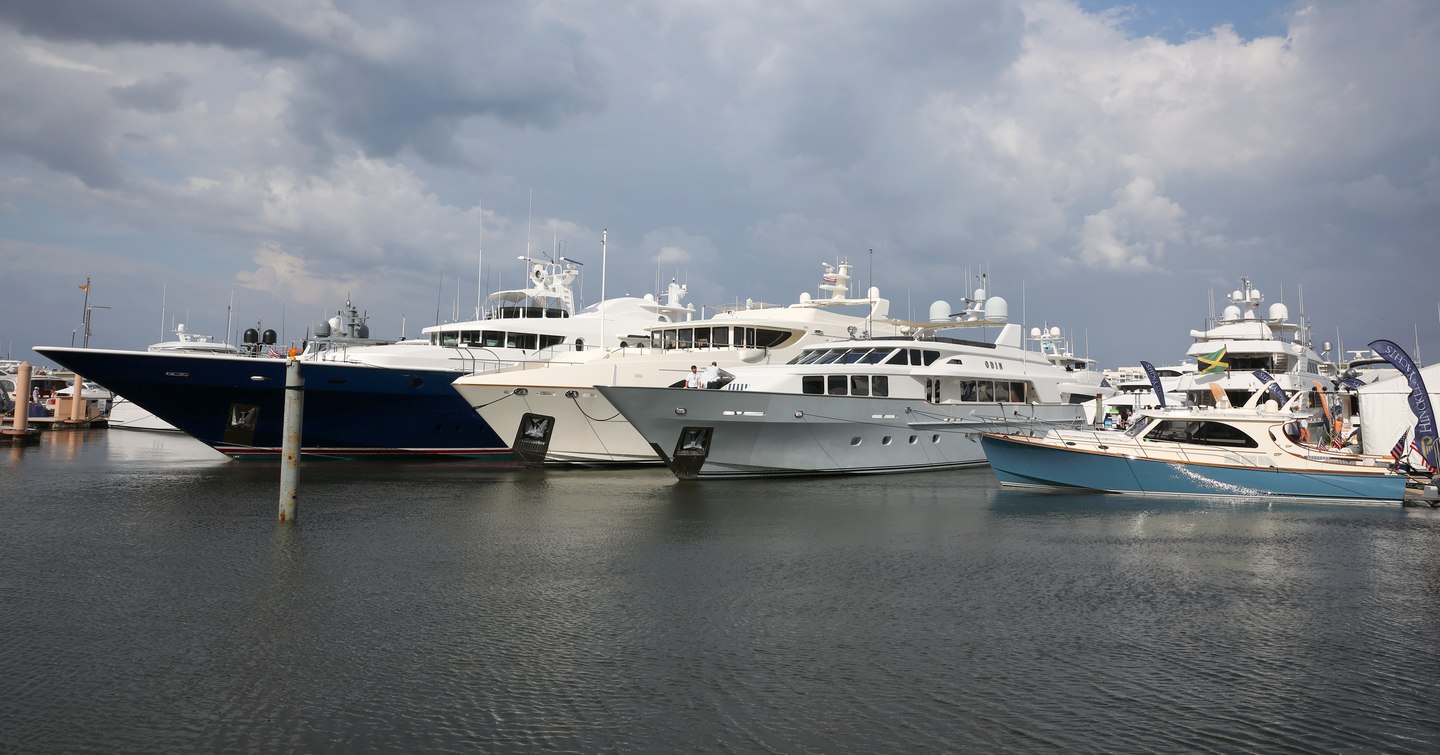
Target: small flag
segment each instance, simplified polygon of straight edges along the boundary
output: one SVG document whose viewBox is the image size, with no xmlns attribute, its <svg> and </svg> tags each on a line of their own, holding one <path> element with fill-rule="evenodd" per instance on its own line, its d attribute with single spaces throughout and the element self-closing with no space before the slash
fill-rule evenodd
<svg viewBox="0 0 1440 755">
<path fill-rule="evenodd" d="M 81 284 L 77 286 L 77 287 L 84 291 L 88 292 L 88 288 L 89 288 L 88 284 Z"/>
<path fill-rule="evenodd" d="M 1406 453 L 1407 440 L 1410 428 L 1406 428 L 1402 433 L 1402 435 L 1390 452 L 1390 456 L 1398 463 Z"/>
<path fill-rule="evenodd" d="M 836 283 L 838 279 L 835 275 L 825 275 L 822 280 L 826 283 Z"/>
<path fill-rule="evenodd" d="M 267 349 L 267 356 L 271 358 L 280 358 L 283 356 L 275 350 L 273 346 L 269 346 Z"/>
<path fill-rule="evenodd" d="M 1228 371 L 1229 367 L 1228 363 L 1224 362 L 1227 351 L 1226 347 L 1223 347 L 1219 350 L 1209 355 L 1197 357 L 1197 365 L 1201 374 L 1215 373 Z"/>
<path fill-rule="evenodd" d="M 1429 461 L 1423 451 L 1421 450 L 1417 439 L 1412 441 L 1411 446 L 1411 450 L 1420 458 L 1420 466 L 1433 475 L 1437 470 Z"/>
</svg>

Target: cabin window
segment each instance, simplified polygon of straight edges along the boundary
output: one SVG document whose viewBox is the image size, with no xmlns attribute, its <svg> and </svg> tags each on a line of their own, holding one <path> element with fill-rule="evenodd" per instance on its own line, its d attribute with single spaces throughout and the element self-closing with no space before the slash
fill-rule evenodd
<svg viewBox="0 0 1440 755">
<path fill-rule="evenodd" d="M 788 331 L 766 329 L 765 328 L 756 329 L 756 341 L 755 345 L 764 348 L 771 348 L 779 345 L 786 341 L 791 335 Z"/>
<path fill-rule="evenodd" d="M 991 381 L 976 381 L 976 401 L 981 402 L 990 402 L 994 400 L 993 385 Z"/>
<path fill-rule="evenodd" d="M 713 327 L 711 339 L 713 346 L 723 348 L 729 346 L 730 340 L 730 331 L 729 327 Z"/>
<path fill-rule="evenodd" d="M 483 332 L 482 337 L 484 346 L 490 348 L 495 348 L 502 347 L 505 343 L 505 334 L 501 331 L 492 331 L 488 330 Z"/>
<path fill-rule="evenodd" d="M 922 364 L 926 366 L 930 365 L 940 357 L 939 351 L 935 350 L 924 350 L 922 353 Z"/>
<path fill-rule="evenodd" d="M 871 392 L 873 396 L 880 397 L 888 397 L 888 376 L 882 375 L 876 375 L 871 377 Z"/>
<path fill-rule="evenodd" d="M 802 393 L 814 395 L 824 395 L 825 381 L 823 376 L 802 376 Z"/>
<path fill-rule="evenodd" d="M 555 335 L 549 335 L 543 334 L 539 336 L 540 348 L 544 349 L 562 344 L 564 340 L 563 336 Z M 583 339 L 576 339 L 576 350 L 583 350 Z"/>
<path fill-rule="evenodd" d="M 1009 385 L 1009 401 L 1015 403 L 1027 403 L 1027 390 L 1028 384 L 1023 382 L 1011 382 Z"/>
<path fill-rule="evenodd" d="M 538 344 L 538 335 L 531 333 L 509 333 L 507 337 L 507 346 L 527 350 L 533 350 L 537 348 Z"/>
<path fill-rule="evenodd" d="M 831 375 L 827 377 L 827 392 L 831 395 L 847 395 L 848 377 L 844 375 Z"/>
<path fill-rule="evenodd" d="M 972 380 L 961 381 L 960 385 L 961 393 L 960 400 L 964 402 L 973 402 L 977 400 L 977 389 L 976 382 Z"/>
<path fill-rule="evenodd" d="M 662 349 L 667 350 L 672 350 L 677 348 L 677 334 L 675 330 L 671 329 L 661 331 L 662 345 Z"/>
<path fill-rule="evenodd" d="M 844 352 L 840 350 L 827 350 L 820 353 L 819 357 L 813 362 L 816 364 L 826 364 L 834 361 Z"/>
<path fill-rule="evenodd" d="M 900 349 L 894 352 L 884 363 L 889 364 L 904 365 L 908 365 L 908 350 Z"/>
<path fill-rule="evenodd" d="M 692 348 L 694 345 L 694 332 L 693 328 L 682 328 L 678 330 L 679 348 L 684 349 Z"/>
<path fill-rule="evenodd" d="M 836 362 L 839 363 L 849 364 L 857 362 L 868 351 L 863 349 L 849 349 L 842 352 Z"/>
<path fill-rule="evenodd" d="M 1198 445 L 1249 448 L 1258 448 L 1258 443 L 1237 427 L 1217 422 L 1202 421 L 1162 420 L 1146 437 L 1152 440 L 1167 441 Z"/>
<path fill-rule="evenodd" d="M 858 375 L 854 375 L 850 377 L 850 395 L 855 396 L 869 396 L 869 392 L 870 382 L 868 376 Z"/>
</svg>

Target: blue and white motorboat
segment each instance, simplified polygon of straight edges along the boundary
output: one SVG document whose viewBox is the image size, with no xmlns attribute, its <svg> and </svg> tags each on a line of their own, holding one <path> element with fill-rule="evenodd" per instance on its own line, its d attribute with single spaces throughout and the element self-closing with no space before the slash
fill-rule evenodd
<svg viewBox="0 0 1440 755">
<path fill-rule="evenodd" d="M 694 312 L 675 298 L 661 302 L 653 296 L 613 298 L 578 310 L 572 286 L 580 273 L 578 264 L 564 259 L 547 260 L 527 258 L 527 287 L 490 293 L 479 318 L 423 328 L 423 338 L 386 343 L 369 339 L 362 319 L 321 324 L 298 357 L 305 386 L 302 453 L 311 457 L 354 458 L 414 457 L 503 459 L 511 451 L 450 384 L 462 374 L 551 359 L 561 353 L 648 342 L 646 327 Z M 41 347 L 34 350 L 118 393 L 159 418 L 232 458 L 275 458 L 281 452 L 286 360 L 188 351 L 143 351 Z M 357 345 L 350 335 L 368 340 Z"/>
<path fill-rule="evenodd" d="M 1258 498 L 1274 497 L 1360 501 L 1403 501 L 1408 478 L 1390 468 L 1393 459 L 1320 448 L 1299 442 L 1304 427 L 1313 420 L 1310 412 L 1300 409 L 1298 395 L 1281 407 L 1273 400 L 1251 402 L 1240 408 L 1189 406 L 1138 410 L 1138 418 L 1127 431 L 1072 429 L 980 433 L 980 441 L 995 476 L 1005 486 L 1094 491 L 1159 496 Z"/>
</svg>

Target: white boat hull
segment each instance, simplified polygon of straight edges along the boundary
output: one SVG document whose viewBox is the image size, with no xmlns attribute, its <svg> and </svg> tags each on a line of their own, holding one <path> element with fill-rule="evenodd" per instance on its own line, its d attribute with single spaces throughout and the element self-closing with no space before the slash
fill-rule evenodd
<svg viewBox="0 0 1440 755">
<path fill-rule="evenodd" d="M 749 391 L 718 391 L 597 386 L 681 479 L 789 475 L 870 474 L 944 469 L 985 464 L 978 432 L 1012 430 L 1036 424 L 1067 424 L 1082 421 L 1083 407 L 1077 404 L 934 404 L 914 399 L 827 396 Z M 687 469 L 686 448 L 696 429 L 708 429 L 704 457 L 693 470 Z"/>
</svg>

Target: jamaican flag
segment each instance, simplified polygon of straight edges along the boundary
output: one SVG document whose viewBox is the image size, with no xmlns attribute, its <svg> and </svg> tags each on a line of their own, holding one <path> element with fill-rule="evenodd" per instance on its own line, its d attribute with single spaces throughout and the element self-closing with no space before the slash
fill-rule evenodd
<svg viewBox="0 0 1440 755">
<path fill-rule="evenodd" d="M 1221 349 L 1211 354 L 1197 357 L 1199 372 L 1203 374 L 1218 373 L 1228 371 L 1229 365 L 1224 361 L 1227 351 L 1224 346 Z"/>
</svg>

